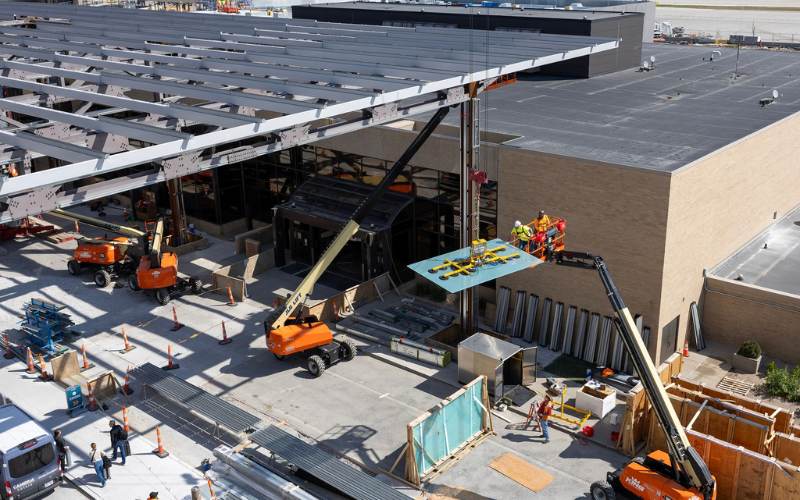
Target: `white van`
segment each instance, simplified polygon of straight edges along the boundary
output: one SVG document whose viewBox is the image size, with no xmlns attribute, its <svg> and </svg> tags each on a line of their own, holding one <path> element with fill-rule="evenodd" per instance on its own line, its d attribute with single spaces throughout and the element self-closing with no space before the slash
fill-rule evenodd
<svg viewBox="0 0 800 500">
<path fill-rule="evenodd" d="M 58 455 L 53 437 L 31 417 L 15 405 L 9 404 L 0 407 L 0 500 L 21 500 L 39 497 L 55 489 L 62 480 Z"/>
</svg>

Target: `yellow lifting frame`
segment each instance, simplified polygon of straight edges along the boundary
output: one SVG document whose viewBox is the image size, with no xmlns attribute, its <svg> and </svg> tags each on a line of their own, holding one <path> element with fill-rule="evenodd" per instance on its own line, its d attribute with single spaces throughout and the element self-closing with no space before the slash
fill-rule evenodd
<svg viewBox="0 0 800 500">
<path fill-rule="evenodd" d="M 472 241 L 471 254 L 469 258 L 457 261 L 450 260 L 446 260 L 441 264 L 430 269 L 429 273 L 435 273 L 444 269 L 451 269 L 451 271 L 443 274 L 440 279 L 445 280 L 449 278 L 463 274 L 468 275 L 476 271 L 478 267 L 489 264 L 498 263 L 504 263 L 510 260 L 521 257 L 517 252 L 507 255 L 498 255 L 498 253 L 507 250 L 508 245 L 501 245 L 491 248 L 485 248 L 486 242 L 485 238 Z"/>
</svg>

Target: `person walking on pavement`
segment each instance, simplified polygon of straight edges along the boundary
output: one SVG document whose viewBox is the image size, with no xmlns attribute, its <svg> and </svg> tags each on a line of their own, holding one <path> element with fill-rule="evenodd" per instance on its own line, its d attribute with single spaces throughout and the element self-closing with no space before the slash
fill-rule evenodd
<svg viewBox="0 0 800 500">
<path fill-rule="evenodd" d="M 148 500 L 158 500 L 158 492 L 153 491 L 149 493 Z"/>
<path fill-rule="evenodd" d="M 53 435 L 57 450 L 60 466 L 62 474 L 66 472 L 66 458 L 67 452 L 66 447 L 61 430 L 55 430 Z"/>
<path fill-rule="evenodd" d="M 522 223 L 518 220 L 514 222 L 514 227 L 511 232 L 513 239 L 517 240 L 517 244 L 518 248 L 522 249 L 527 251 L 527 247 L 530 239 L 532 235 L 532 232 L 530 228 L 521 224 Z"/>
<path fill-rule="evenodd" d="M 121 457 L 121 465 L 125 465 L 126 461 L 125 446 L 128 436 L 124 429 L 116 421 L 112 420 L 109 422 L 111 446 L 113 451 L 111 460 L 116 460 L 117 458 L 118 450 Z"/>
<path fill-rule="evenodd" d="M 549 418 L 552 413 L 552 401 L 550 395 L 546 395 L 543 401 L 539 407 L 537 414 L 539 418 L 540 427 L 542 431 L 542 435 L 545 443 L 549 442 L 548 422 Z"/>
<path fill-rule="evenodd" d="M 104 463 L 103 458 L 105 455 L 102 451 L 97 449 L 96 443 L 91 443 L 90 462 L 92 463 L 99 482 L 101 483 L 101 487 L 105 487 L 106 480 L 104 468 Z"/>
</svg>

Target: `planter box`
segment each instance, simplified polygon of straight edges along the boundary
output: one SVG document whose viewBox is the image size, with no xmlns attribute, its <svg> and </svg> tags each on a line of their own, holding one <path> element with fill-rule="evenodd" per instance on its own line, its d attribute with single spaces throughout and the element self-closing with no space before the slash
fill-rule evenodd
<svg viewBox="0 0 800 500">
<path fill-rule="evenodd" d="M 733 353 L 731 360 L 731 365 L 737 371 L 743 373 L 753 374 L 758 373 L 762 355 L 755 359 L 750 358 L 738 355 L 739 354 Z"/>
</svg>

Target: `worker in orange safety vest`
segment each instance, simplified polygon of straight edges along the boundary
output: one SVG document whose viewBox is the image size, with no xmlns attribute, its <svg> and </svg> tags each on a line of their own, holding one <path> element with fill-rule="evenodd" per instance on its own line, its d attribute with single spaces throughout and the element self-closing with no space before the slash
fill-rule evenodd
<svg viewBox="0 0 800 500">
<path fill-rule="evenodd" d="M 544 210 L 540 210 L 536 219 L 533 220 L 532 225 L 536 233 L 542 233 L 546 232 L 548 228 L 551 223 L 549 216 L 545 214 Z"/>
<path fill-rule="evenodd" d="M 512 234 L 512 239 L 515 239 L 517 244 L 518 248 L 526 250 L 531 237 L 532 237 L 532 232 L 530 228 L 524 225 L 518 220 L 514 222 L 514 227 L 511 232 Z"/>
</svg>

